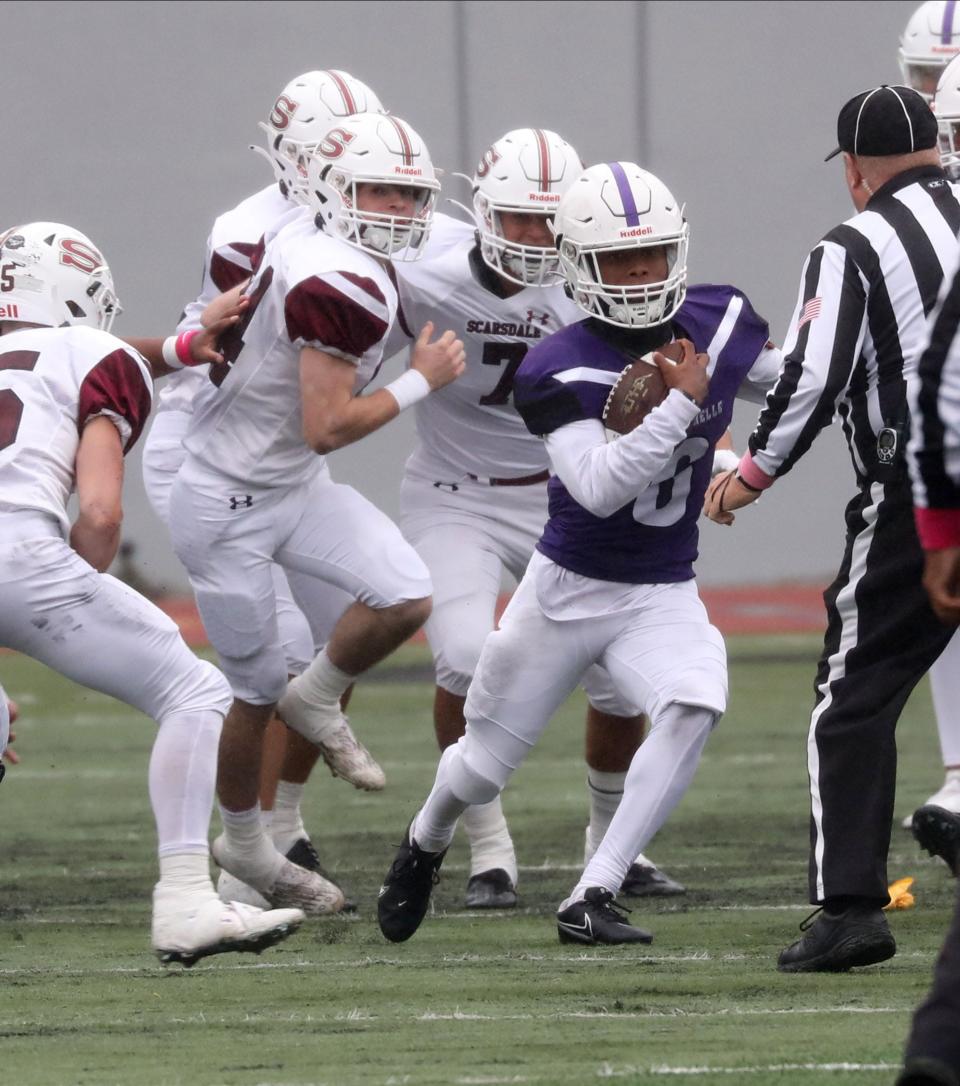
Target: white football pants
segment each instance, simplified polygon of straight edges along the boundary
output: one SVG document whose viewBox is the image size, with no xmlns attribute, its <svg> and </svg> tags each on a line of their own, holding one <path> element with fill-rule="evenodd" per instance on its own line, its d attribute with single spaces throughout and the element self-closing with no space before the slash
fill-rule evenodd
<svg viewBox="0 0 960 1086">
<path fill-rule="evenodd" d="M 494 629 L 496 608 L 504 568 L 519 582 L 522 578 L 547 518 L 546 483 L 520 487 L 493 487 L 469 480 L 457 483 L 456 492 L 449 485 L 437 486 L 421 476 L 408 474 L 402 482 L 400 528 L 428 567 L 433 584 L 433 610 L 424 628 L 434 658 L 437 685 L 453 694 L 465 697 L 475 672 L 485 640 Z M 581 682 L 592 705 L 603 713 L 630 718 L 641 711 L 619 692 L 603 667 L 589 667 Z"/>
<path fill-rule="evenodd" d="M 421 847 L 437 851 L 450 843 L 457 818 L 466 806 L 492 801 L 538 740 L 552 714 L 576 685 L 584 671 L 594 663 L 605 666 L 618 689 L 650 717 L 653 730 L 669 740 L 639 747 L 633 765 L 650 766 L 678 757 L 685 765 L 664 793 L 647 794 L 629 781 L 616 818 L 621 836 L 634 846 L 619 878 L 657 830 L 688 785 L 709 729 L 725 709 L 727 689 L 726 656 L 721 635 L 709 622 L 693 581 L 663 585 L 637 585 L 624 599 L 624 608 L 613 613 L 559 621 L 546 617 L 538 601 L 536 569 L 530 569 L 502 617 L 500 629 L 488 636 L 466 701 L 467 734 L 442 756 L 434 788 L 416 819 L 414 833 Z M 602 844 L 591 864 L 610 862 Z M 633 778 L 646 777 L 649 768 Z"/>
<path fill-rule="evenodd" d="M 335 585 L 318 582 L 311 586 L 309 619 L 295 602 L 285 573 L 278 565 L 272 571 L 277 610 L 277 623 L 289 674 L 296 675 L 301 673 L 325 644 L 339 617 L 352 602 L 352 597 Z M 193 413 L 176 410 L 164 410 L 154 417 L 147 439 L 143 457 L 143 479 L 147 495 L 155 512 L 169 529 L 169 501 L 173 483 L 186 455 L 183 440 Z"/>
<path fill-rule="evenodd" d="M 319 598 L 327 598 L 330 584 L 341 590 L 348 601 L 358 600 L 377 610 L 431 595 L 431 582 L 426 567 L 389 518 L 349 486 L 334 484 L 325 472 L 296 487 L 255 490 L 236 501 L 237 485 L 198 470 L 188 458 L 174 482 L 170 502 L 170 524 L 175 551 L 189 573 L 203 623 L 236 697 L 255 705 L 276 703 L 287 685 L 287 669 L 277 621 L 273 566 L 280 565 L 285 571 L 296 604 L 314 622 Z"/>
<path fill-rule="evenodd" d="M 154 719 L 160 725 L 150 764 L 150 788 L 162 853 L 205 852 L 214 791 L 219 730 L 231 700 L 228 684 L 214 666 L 197 658 L 184 643 L 174 622 L 150 602 L 113 577 L 96 572 L 61 537 L 57 521 L 40 513 L 0 513 L 0 645 L 23 652 L 77 683 L 118 698 Z"/>
</svg>

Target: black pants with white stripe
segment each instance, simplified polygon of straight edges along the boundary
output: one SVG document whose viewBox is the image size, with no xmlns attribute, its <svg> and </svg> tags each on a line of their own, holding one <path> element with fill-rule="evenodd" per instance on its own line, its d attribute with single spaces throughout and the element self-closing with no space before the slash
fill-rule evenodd
<svg viewBox="0 0 960 1086">
<path fill-rule="evenodd" d="M 960 896 L 957 896 L 952 922 L 934 970 L 933 985 L 926 999 L 916 1012 L 906 1050 L 906 1059 L 917 1058 L 937 1059 L 946 1064 L 960 1079 Z"/>
<path fill-rule="evenodd" d="M 828 623 L 816 681 L 816 699 L 807 740 L 811 796 L 810 900 L 815 903 L 840 895 L 888 900 L 886 863 L 893 815 L 897 759 L 894 729 L 909 694 L 947 644 L 953 631 L 940 623 L 932 611 L 922 586 L 923 556 L 915 531 L 909 484 L 905 478 L 894 482 L 865 484 L 846 509 L 846 551 L 837 578 L 824 594 Z"/>
</svg>

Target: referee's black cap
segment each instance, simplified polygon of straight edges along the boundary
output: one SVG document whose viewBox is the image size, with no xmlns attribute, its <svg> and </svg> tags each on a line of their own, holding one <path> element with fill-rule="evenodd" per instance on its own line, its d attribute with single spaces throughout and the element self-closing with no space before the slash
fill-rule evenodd
<svg viewBox="0 0 960 1086">
<path fill-rule="evenodd" d="M 837 129 L 839 146 L 826 157 L 827 162 L 842 151 L 859 156 L 896 156 L 936 147 L 938 139 L 938 124 L 930 106 L 920 94 L 908 87 L 883 85 L 856 95 L 844 105 L 838 116 Z"/>
</svg>

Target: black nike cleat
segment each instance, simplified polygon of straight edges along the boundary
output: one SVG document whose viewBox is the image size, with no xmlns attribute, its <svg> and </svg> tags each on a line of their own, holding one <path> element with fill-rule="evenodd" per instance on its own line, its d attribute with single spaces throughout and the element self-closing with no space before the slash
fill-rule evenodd
<svg viewBox="0 0 960 1086">
<path fill-rule="evenodd" d="M 557 927 L 561 943 L 577 943 L 586 945 L 639 943 L 650 944 L 653 940 L 652 934 L 627 923 L 625 918 L 629 911 L 615 903 L 614 896 L 610 891 L 600 887 L 592 887 L 586 890 L 583 900 L 575 902 L 557 913 Z"/>
<path fill-rule="evenodd" d="M 357 903 L 323 866 L 316 849 L 309 837 L 304 837 L 297 840 L 285 854 L 286 858 L 297 865 L 317 874 L 328 881 L 338 886 L 344 896 L 344 902 L 341 911 L 346 912 L 355 912 L 357 908 Z"/>
<path fill-rule="evenodd" d="M 464 902 L 465 907 L 476 909 L 500 909 L 515 908 L 518 900 L 516 888 L 508 873 L 499 867 L 471 876 L 468 882 Z"/>
<path fill-rule="evenodd" d="M 925 805 L 915 811 L 912 821 L 912 832 L 916 840 L 929 854 L 941 857 L 947 864 L 954 876 L 960 873 L 960 815 L 939 806 Z"/>
<path fill-rule="evenodd" d="M 628 870 L 621 887 L 621 893 L 631 897 L 661 897 L 682 895 L 686 893 L 685 887 L 670 877 L 653 864 L 633 863 Z"/>
<path fill-rule="evenodd" d="M 378 895 L 378 922 L 382 934 L 392 942 L 406 941 L 417 931 L 427 912 L 433 886 L 439 881 L 439 869 L 446 852 L 426 852 L 412 840 L 409 825 Z"/>
<path fill-rule="evenodd" d="M 852 905 L 841 913 L 831 914 L 821 910 L 807 918 L 800 926 L 804 934 L 802 938 L 783 950 L 778 957 L 778 969 L 782 972 L 844 972 L 852 968 L 876 964 L 893 957 L 896 952 L 896 943 L 881 908 L 873 905 Z"/>
</svg>

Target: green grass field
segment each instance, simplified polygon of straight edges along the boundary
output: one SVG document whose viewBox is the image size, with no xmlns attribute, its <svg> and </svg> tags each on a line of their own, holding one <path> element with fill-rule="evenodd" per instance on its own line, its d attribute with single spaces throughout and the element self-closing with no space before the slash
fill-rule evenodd
<svg viewBox="0 0 960 1086">
<path fill-rule="evenodd" d="M 707 752 L 693 789 L 648 852 L 690 889 L 687 897 L 634 909 L 632 918 L 656 933 L 652 948 L 583 950 L 560 946 L 551 914 L 579 873 L 586 805 L 582 751 L 583 702 L 573 698 L 503 798 L 521 863 L 521 908 L 512 914 L 466 913 L 460 906 L 467 871 L 465 850 L 459 840 L 447 858 L 431 915 L 413 941 L 396 947 L 382 940 L 374 919 L 376 892 L 406 823 L 432 782 L 435 759 L 423 649 L 407 649 L 356 690 L 351 720 L 389 773 L 387 791 L 362 795 L 318 770 L 305 811 L 323 859 L 360 898 L 359 915 L 310 923 L 286 943 L 258 957 L 222 956 L 186 970 L 160 968 L 149 952 L 149 898 L 154 877 L 154 837 L 145 784 L 152 724 L 121 704 L 80 689 L 21 657 L 0 656 L 2 681 L 23 707 L 17 747 L 23 759 L 0 788 L 0 1081 L 11 1086 L 58 1084 L 181 1086 L 392 1086 L 595 1083 L 892 1083 L 913 1008 L 926 990 L 954 892 L 944 864 L 921 855 L 906 830 L 895 829 L 890 876 L 915 875 L 916 908 L 891 915 L 900 953 L 884 965 L 846 975 L 779 975 L 774 961 L 805 915 L 806 797 L 804 750 L 816 641 L 782 638 L 731 642 L 731 707 Z M 939 786 L 941 773 L 928 692 L 924 684 L 901 721 L 900 815 Z"/>
</svg>

